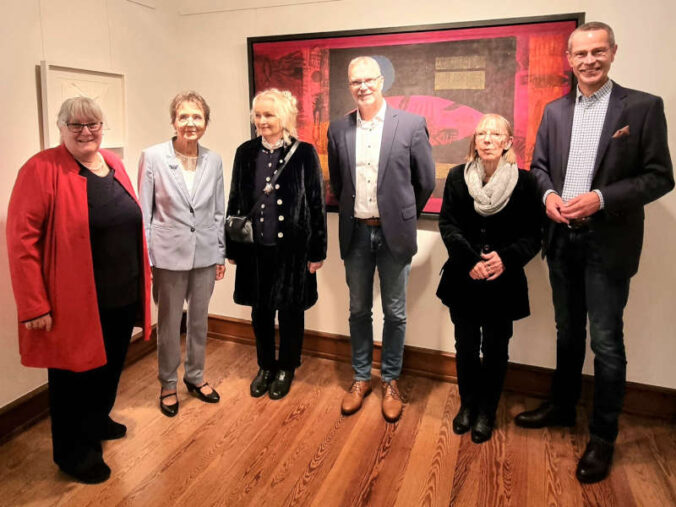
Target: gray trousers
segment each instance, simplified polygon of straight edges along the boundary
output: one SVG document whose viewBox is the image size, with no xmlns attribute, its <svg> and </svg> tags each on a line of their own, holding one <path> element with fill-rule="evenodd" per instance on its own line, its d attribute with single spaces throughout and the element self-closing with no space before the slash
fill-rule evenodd
<svg viewBox="0 0 676 507">
<path fill-rule="evenodd" d="M 184 301 L 188 302 L 187 317 L 186 351 L 184 380 L 196 385 L 203 384 L 208 316 L 208 307 L 215 283 L 215 265 L 186 271 L 172 271 L 153 267 L 153 295 L 158 307 L 157 342 L 158 356 L 158 377 L 163 389 L 168 390 L 175 389 L 177 384 L 177 370 L 181 360 L 180 329 Z"/>
</svg>

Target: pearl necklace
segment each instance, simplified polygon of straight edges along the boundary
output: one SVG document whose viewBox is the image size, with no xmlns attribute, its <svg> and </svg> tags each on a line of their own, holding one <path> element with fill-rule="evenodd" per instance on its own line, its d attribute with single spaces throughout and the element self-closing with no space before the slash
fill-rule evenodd
<svg viewBox="0 0 676 507">
<path fill-rule="evenodd" d="M 98 162 L 95 166 L 91 166 L 88 164 L 94 164 L 94 162 L 87 163 L 80 161 L 87 169 L 94 173 L 99 173 L 103 171 L 103 170 L 107 168 L 105 161 L 100 153 L 101 152 L 97 152 L 97 162 Z"/>
</svg>

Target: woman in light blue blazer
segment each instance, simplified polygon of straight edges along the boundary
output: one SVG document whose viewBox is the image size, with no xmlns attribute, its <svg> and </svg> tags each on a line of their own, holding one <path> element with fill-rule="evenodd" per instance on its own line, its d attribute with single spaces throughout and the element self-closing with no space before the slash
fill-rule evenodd
<svg viewBox="0 0 676 507">
<path fill-rule="evenodd" d="M 188 302 L 185 369 L 183 380 L 188 390 L 204 402 L 215 403 L 220 399 L 218 394 L 204 379 L 205 353 L 209 301 L 216 281 L 222 279 L 225 273 L 224 214 L 224 197 L 223 174 L 221 157 L 197 143 L 205 132 L 210 116 L 210 109 L 203 97 L 192 91 L 179 93 L 172 101 L 170 107 L 171 121 L 176 133 L 172 140 L 150 147 L 142 152 L 139 169 L 139 196 L 144 217 L 145 231 L 153 274 L 153 295 L 158 307 L 157 341 L 158 345 L 158 377 L 161 384 L 160 407 L 163 414 L 171 418 L 178 413 L 177 370 L 181 360 L 180 327 L 184 301 Z"/>
</svg>

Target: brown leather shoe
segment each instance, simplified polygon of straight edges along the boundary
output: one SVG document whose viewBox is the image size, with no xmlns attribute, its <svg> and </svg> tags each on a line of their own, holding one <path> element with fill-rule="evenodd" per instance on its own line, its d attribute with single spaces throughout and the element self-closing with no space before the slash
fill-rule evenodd
<svg viewBox="0 0 676 507">
<path fill-rule="evenodd" d="M 387 421 L 392 423 L 397 421 L 400 417 L 402 412 L 402 402 L 396 379 L 389 382 L 382 382 L 382 412 L 384 417 Z"/>
<path fill-rule="evenodd" d="M 361 408 L 364 398 L 370 394 L 372 390 L 371 383 L 370 381 L 358 381 L 354 380 L 348 392 L 344 395 L 341 406 L 341 412 L 345 415 L 349 415 L 355 413 Z"/>
</svg>

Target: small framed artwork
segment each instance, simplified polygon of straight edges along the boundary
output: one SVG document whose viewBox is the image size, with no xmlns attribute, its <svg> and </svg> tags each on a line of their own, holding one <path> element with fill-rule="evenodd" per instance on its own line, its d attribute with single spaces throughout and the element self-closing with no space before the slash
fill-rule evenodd
<svg viewBox="0 0 676 507">
<path fill-rule="evenodd" d="M 41 85 L 42 113 L 44 148 L 56 147 L 60 142 L 59 132 L 56 123 L 58 112 L 65 99 L 77 96 L 86 96 L 95 100 L 102 109 L 104 117 L 104 133 L 101 147 L 106 148 L 123 148 L 125 144 L 125 79 L 123 74 L 95 70 L 81 69 L 58 65 L 42 61 L 40 67 Z"/>
<path fill-rule="evenodd" d="M 350 112 L 355 106 L 347 84 L 347 68 L 351 59 L 358 56 L 371 56 L 379 62 L 384 79 L 383 93 L 389 106 L 426 117 L 436 165 L 436 189 L 424 209 L 426 213 L 439 214 L 445 179 L 450 168 L 463 162 L 477 122 L 484 113 L 498 113 L 512 122 L 519 167 L 529 169 L 538 126 L 545 104 L 570 92 L 574 79 L 565 55 L 569 34 L 584 21 L 584 13 L 561 15 L 368 30 L 258 37 L 248 39 L 250 95 L 271 87 L 288 90 L 299 100 L 298 125 L 299 138 L 315 145 L 320 157 L 325 178 L 328 183 L 327 133 L 329 122 Z M 327 182 L 327 205 L 334 210 L 337 203 Z"/>
</svg>

